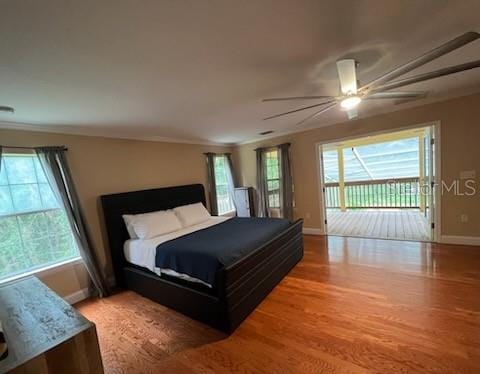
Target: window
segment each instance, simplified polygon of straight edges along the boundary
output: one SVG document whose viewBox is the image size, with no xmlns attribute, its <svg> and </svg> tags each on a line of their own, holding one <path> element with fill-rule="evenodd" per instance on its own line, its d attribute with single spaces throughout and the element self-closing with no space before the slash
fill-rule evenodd
<svg viewBox="0 0 480 374">
<path fill-rule="evenodd" d="M 279 153 L 277 149 L 265 152 L 266 169 L 267 183 L 268 207 L 276 209 L 276 208 L 280 208 L 280 176 L 279 157 Z"/>
<path fill-rule="evenodd" d="M 217 200 L 218 212 L 219 216 L 220 215 L 235 211 L 235 209 L 232 198 L 230 193 L 229 180 L 232 178 L 228 175 L 231 173 L 226 156 L 222 155 L 214 155 L 214 162 L 215 180 Z"/>
<path fill-rule="evenodd" d="M 35 155 L 23 154 L 4 154 L 1 160 L 0 179 L 0 280 L 12 277 L 54 264 L 78 257 L 78 251 L 69 224 L 67 216 L 57 201 L 47 181 L 39 161 Z"/>
</svg>

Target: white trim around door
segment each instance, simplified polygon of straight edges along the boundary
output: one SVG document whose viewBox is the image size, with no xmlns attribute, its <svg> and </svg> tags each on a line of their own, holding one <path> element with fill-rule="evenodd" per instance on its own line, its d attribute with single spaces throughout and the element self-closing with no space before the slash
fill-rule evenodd
<svg viewBox="0 0 480 374">
<path fill-rule="evenodd" d="M 434 121 L 432 122 L 405 126 L 392 129 L 377 131 L 345 137 L 322 141 L 315 144 L 315 149 L 317 168 L 317 191 L 319 199 L 319 209 L 322 214 L 322 218 L 321 227 L 318 232 L 322 234 L 328 234 L 326 219 L 326 209 L 324 189 L 324 175 L 323 164 L 321 156 L 322 152 L 322 147 L 326 144 L 336 143 L 365 137 L 386 134 L 394 132 L 419 128 L 426 128 L 430 127 L 433 131 L 435 146 L 435 150 L 434 155 L 435 159 L 434 166 L 434 185 L 437 190 L 434 196 L 433 227 L 431 241 L 434 242 L 440 241 L 441 235 L 441 195 L 438 190 L 441 183 L 441 125 L 440 121 Z"/>
</svg>

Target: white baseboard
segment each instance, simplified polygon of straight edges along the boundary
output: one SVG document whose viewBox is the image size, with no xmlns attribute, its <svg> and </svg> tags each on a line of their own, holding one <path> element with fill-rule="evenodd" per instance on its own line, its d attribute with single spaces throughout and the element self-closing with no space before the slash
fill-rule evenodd
<svg viewBox="0 0 480 374">
<path fill-rule="evenodd" d="M 74 304 L 86 299 L 90 296 L 88 288 L 84 288 L 71 294 L 64 297 L 62 298 L 70 304 Z"/>
<path fill-rule="evenodd" d="M 68 295 L 62 298 L 70 304 L 74 304 L 86 299 L 91 296 L 90 295 L 89 290 L 88 288 L 85 288 Z M 112 275 L 112 277 L 107 278 L 107 282 L 111 287 L 115 286 L 115 279 Z"/>
<path fill-rule="evenodd" d="M 304 227 L 303 230 L 303 234 L 312 235 L 325 235 L 323 231 L 323 230 L 316 228 L 310 228 Z"/>
<path fill-rule="evenodd" d="M 476 246 L 480 246 L 480 237 L 466 236 L 442 235 L 439 241 L 441 243 L 450 244 L 465 245 Z M 303 234 L 310 235 L 326 235 L 321 229 L 304 227 L 303 230 Z"/>
<path fill-rule="evenodd" d="M 440 243 L 450 244 L 467 245 L 476 246 L 480 246 L 480 237 L 466 236 L 443 235 L 442 235 L 440 239 Z"/>
</svg>

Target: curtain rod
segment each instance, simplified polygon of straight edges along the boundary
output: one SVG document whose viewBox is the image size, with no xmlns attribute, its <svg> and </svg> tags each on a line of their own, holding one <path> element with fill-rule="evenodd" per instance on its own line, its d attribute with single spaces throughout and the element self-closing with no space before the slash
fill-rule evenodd
<svg viewBox="0 0 480 374">
<path fill-rule="evenodd" d="M 291 146 L 291 143 L 289 142 L 285 143 L 284 143 L 276 145 L 268 146 L 264 147 L 260 147 L 253 150 L 255 151 L 262 150 L 265 150 L 279 147 L 284 146 Z"/>
<path fill-rule="evenodd" d="M 54 148 L 61 149 L 67 151 L 68 151 L 68 148 L 64 146 L 43 146 L 35 147 L 19 146 L 15 146 L 1 145 L 2 148 L 7 149 L 27 149 L 46 148 Z"/>
</svg>

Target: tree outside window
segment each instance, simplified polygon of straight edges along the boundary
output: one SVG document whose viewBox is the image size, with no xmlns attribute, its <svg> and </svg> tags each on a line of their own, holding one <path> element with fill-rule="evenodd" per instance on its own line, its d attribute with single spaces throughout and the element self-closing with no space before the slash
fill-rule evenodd
<svg viewBox="0 0 480 374">
<path fill-rule="evenodd" d="M 215 181 L 217 198 L 218 214 L 220 215 L 235 211 L 235 209 L 231 195 L 230 191 L 229 182 L 229 178 L 228 174 L 230 171 L 228 165 L 228 161 L 224 155 L 216 155 L 214 158 Z"/>
<path fill-rule="evenodd" d="M 268 207 L 271 208 L 280 208 L 280 173 L 279 156 L 279 152 L 275 149 L 275 150 L 268 151 L 265 153 L 266 171 L 267 185 Z"/>
<path fill-rule="evenodd" d="M 0 280 L 30 272 L 57 263 L 78 257 L 79 255 L 65 211 L 58 202 L 46 178 L 37 156 L 27 154 L 17 155 L 5 154 L 1 158 L 0 184 Z"/>
</svg>

